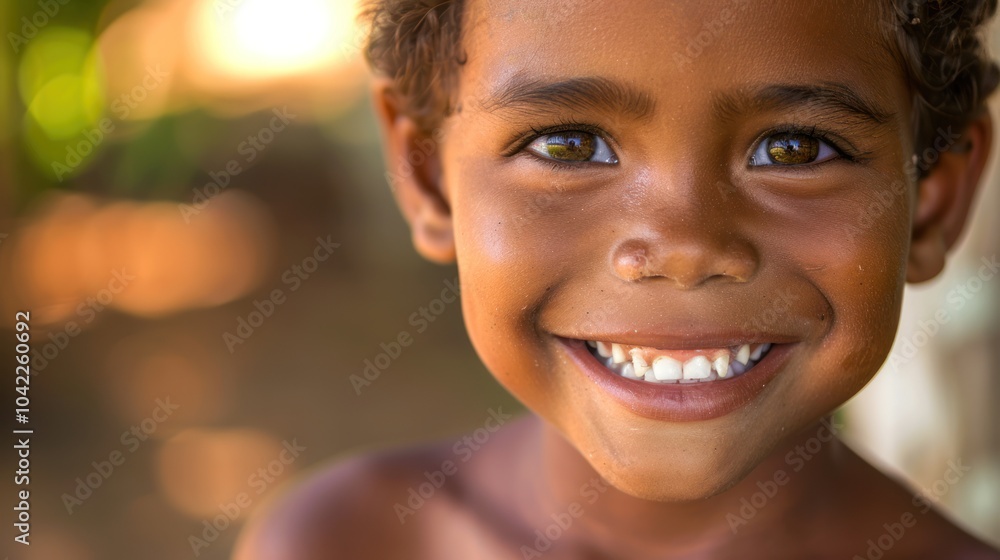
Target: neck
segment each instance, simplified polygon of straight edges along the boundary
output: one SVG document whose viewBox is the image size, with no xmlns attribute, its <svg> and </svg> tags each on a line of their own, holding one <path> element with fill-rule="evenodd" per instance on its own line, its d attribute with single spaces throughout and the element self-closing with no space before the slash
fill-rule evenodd
<svg viewBox="0 0 1000 560">
<path fill-rule="evenodd" d="M 638 556 L 646 552 L 687 554 L 723 550 L 787 526 L 792 515 L 801 526 L 803 512 L 814 510 L 807 505 L 836 498 L 839 466 L 850 453 L 831 432 L 829 419 L 825 418 L 781 444 L 746 477 L 727 490 L 703 500 L 667 503 L 640 499 L 619 491 L 605 482 L 587 461 L 555 430 L 545 422 L 540 422 L 536 466 L 537 521 L 539 529 L 569 521 L 587 530 L 572 530 L 573 541 L 586 540 L 589 545 L 622 553 L 624 547 Z"/>
</svg>

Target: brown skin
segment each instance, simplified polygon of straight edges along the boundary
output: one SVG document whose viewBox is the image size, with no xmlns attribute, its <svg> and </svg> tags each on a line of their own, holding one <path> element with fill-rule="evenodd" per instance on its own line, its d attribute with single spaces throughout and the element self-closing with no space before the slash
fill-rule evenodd
<svg viewBox="0 0 1000 560">
<path fill-rule="evenodd" d="M 910 494 L 834 440 L 827 442 L 797 471 L 787 454 L 823 431 L 819 420 L 863 388 L 885 360 L 896 332 L 904 284 L 933 279 L 962 231 L 992 143 L 992 119 L 986 112 L 965 130 L 957 150 L 947 152 L 920 185 L 905 170 L 913 150 L 908 87 L 880 34 L 878 17 L 870 2 L 751 3 L 687 64 L 675 58 L 723 9 L 740 3 L 631 1 L 627 11 L 608 2 L 468 0 L 463 40 L 468 57 L 457 92 L 462 110 L 449 117 L 430 157 L 409 175 L 400 162 L 416 150 L 427 154 L 427 136 L 401 111 L 388 82 L 377 80 L 374 94 L 383 130 L 397 196 L 419 252 L 433 262 L 458 262 L 465 320 L 474 347 L 495 377 L 539 417 L 506 426 L 403 525 L 393 508 L 446 460 L 456 460 L 451 445 L 359 458 L 326 472 L 285 498 L 244 533 L 236 559 L 329 558 L 521 558 L 555 514 L 581 502 L 584 514 L 543 555 L 547 558 L 853 558 L 909 511 L 917 521 L 883 558 L 1000 558 L 935 512 L 916 506 Z M 638 416 L 583 380 L 556 337 L 614 341 L 609 333 L 746 332 L 751 323 L 761 341 L 781 338 L 795 345 L 783 370 L 743 407 L 710 421 L 670 422 Z M 543 112 L 537 107 L 498 108 L 489 96 L 519 74 L 543 81 L 598 76 L 629 84 L 655 106 L 639 119 L 601 105 Z M 511 142 L 567 120 L 596 127 L 619 163 L 553 167 Z M 833 137 L 845 156 L 797 168 L 748 166 L 760 140 L 782 125 L 813 126 Z M 721 104 L 720 95 L 740 98 L 769 85 L 804 85 L 839 83 L 867 99 L 882 119 L 862 118 L 813 104 Z M 781 469 L 789 479 L 753 518 L 733 529 L 733 513 Z M 593 505 L 580 494 L 585 484 L 604 488 Z"/>
</svg>

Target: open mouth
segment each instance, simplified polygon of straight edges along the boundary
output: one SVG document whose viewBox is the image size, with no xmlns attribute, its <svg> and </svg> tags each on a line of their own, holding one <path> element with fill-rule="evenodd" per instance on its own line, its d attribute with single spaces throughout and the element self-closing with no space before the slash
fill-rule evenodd
<svg viewBox="0 0 1000 560">
<path fill-rule="evenodd" d="M 587 347 L 591 354 L 610 371 L 623 378 L 659 384 L 677 384 L 704 383 L 732 379 L 743 375 L 754 368 L 771 351 L 772 343 L 749 343 L 723 348 L 696 350 L 668 350 L 600 341 L 587 341 Z"/>
<path fill-rule="evenodd" d="M 758 398 L 766 391 L 775 377 L 785 370 L 799 343 L 799 339 L 790 335 L 770 334 L 762 341 L 756 333 L 697 333 L 686 336 L 658 335 L 632 332 L 618 335 L 601 336 L 610 340 L 586 342 L 586 337 L 556 337 L 580 375 L 601 390 L 593 395 L 600 401 L 605 395 L 631 413 L 658 421 L 684 422 L 709 420 L 732 413 Z M 612 341 L 616 339 L 632 339 L 630 343 Z"/>
</svg>

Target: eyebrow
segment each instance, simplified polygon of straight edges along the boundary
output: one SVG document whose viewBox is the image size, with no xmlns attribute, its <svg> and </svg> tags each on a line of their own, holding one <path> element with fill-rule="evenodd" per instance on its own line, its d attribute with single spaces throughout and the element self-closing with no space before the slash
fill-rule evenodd
<svg viewBox="0 0 1000 560">
<path fill-rule="evenodd" d="M 567 111 L 581 112 L 598 111 L 626 116 L 638 120 L 652 116 L 656 108 L 656 102 L 651 95 L 630 84 L 608 78 L 595 76 L 576 77 L 558 81 L 549 81 L 531 78 L 520 72 L 481 102 L 482 109 L 489 113 L 509 111 L 522 116 L 557 115 Z"/>
<path fill-rule="evenodd" d="M 857 89 L 844 84 L 832 82 L 823 82 L 818 84 L 801 85 L 797 84 L 778 84 L 768 85 L 751 92 L 741 91 L 737 93 L 724 92 L 717 94 L 713 100 L 715 112 L 723 119 L 731 119 L 740 115 L 765 110 L 774 110 L 795 107 L 806 107 L 829 113 L 831 118 L 843 118 L 878 125 L 884 125 L 891 122 L 896 113 L 881 109 L 878 105 L 861 94 L 857 93 Z"/>
<path fill-rule="evenodd" d="M 556 116 L 566 111 L 581 112 L 597 110 L 641 120 L 651 117 L 656 111 L 656 100 L 651 94 L 629 83 L 598 76 L 577 77 L 556 81 L 547 81 L 518 73 L 483 100 L 480 105 L 485 112 L 494 113 L 508 111 L 520 116 Z M 829 113 L 831 118 L 851 119 L 859 124 L 885 125 L 893 120 L 896 113 L 884 110 L 849 85 L 835 82 L 822 82 L 818 84 L 770 84 L 755 90 L 742 89 L 735 92 L 720 92 L 713 95 L 713 109 L 720 120 L 727 120 L 757 111 L 805 107 Z"/>
</svg>

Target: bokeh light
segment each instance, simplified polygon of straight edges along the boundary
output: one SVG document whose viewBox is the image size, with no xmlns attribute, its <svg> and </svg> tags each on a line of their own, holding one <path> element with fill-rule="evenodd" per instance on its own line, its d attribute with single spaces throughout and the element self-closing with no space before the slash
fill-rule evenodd
<svg viewBox="0 0 1000 560">
<path fill-rule="evenodd" d="M 117 121 L 130 122 L 155 119 L 166 114 L 172 109 L 173 95 L 178 76 L 177 59 L 183 46 L 177 39 L 184 20 L 184 2 L 147 2 L 114 18 L 108 15 L 109 22 L 97 39 L 97 49 L 106 69 L 106 99 L 110 116 Z"/>
<path fill-rule="evenodd" d="M 103 371 L 108 384 L 117 388 L 112 397 L 123 421 L 134 421 L 150 414 L 150 410 L 156 400 L 168 397 L 181 407 L 171 413 L 169 422 L 163 423 L 151 437 L 159 439 L 166 438 L 185 428 L 221 419 L 230 411 L 235 379 L 232 364 L 211 351 L 205 341 L 168 330 L 163 332 L 144 332 L 124 337 L 108 353 Z"/>
<path fill-rule="evenodd" d="M 4 261 L 4 273 L 15 295 L 11 304 L 36 310 L 39 323 L 52 323 L 69 318 L 86 298 L 101 298 L 104 306 L 143 316 L 158 316 L 186 309 L 215 306 L 245 295 L 260 283 L 272 258 L 274 227 L 268 210 L 253 196 L 240 191 L 226 191 L 210 199 L 194 218 L 186 222 L 177 203 L 156 202 L 148 203 L 131 202 L 101 203 L 96 198 L 79 195 L 54 195 L 39 208 L 12 246 L 12 258 Z M 122 274 L 132 278 L 124 288 L 110 295 L 106 294 L 114 278 Z"/>
<path fill-rule="evenodd" d="M 282 464 L 282 470 L 275 475 L 266 471 L 271 462 L 278 461 L 283 447 L 280 441 L 262 432 L 248 429 L 228 430 L 213 430 L 199 429 L 185 431 L 166 441 L 160 451 L 157 463 L 158 480 L 166 500 L 178 510 L 193 518 L 208 517 L 218 514 L 220 504 L 232 503 L 243 493 L 250 497 L 254 505 L 259 501 L 258 497 L 293 471 L 294 464 Z M 265 469 L 266 476 L 258 474 L 260 469 Z"/>
<path fill-rule="evenodd" d="M 285 0 L 281 2 L 270 0 L 205 0 L 201 8 L 199 21 L 208 60 L 222 73 L 247 78 L 277 76 L 296 73 L 329 65 L 341 57 L 354 32 L 356 12 L 354 2 L 342 0 Z"/>
<path fill-rule="evenodd" d="M 27 46 L 20 60 L 18 85 L 23 104 L 29 105 L 42 88 L 53 79 L 63 75 L 79 75 L 86 65 L 91 44 L 92 38 L 88 32 L 78 28 L 51 26 L 42 30 Z"/>
<path fill-rule="evenodd" d="M 99 98 L 87 95 L 88 84 L 81 75 L 63 74 L 47 82 L 38 92 L 32 100 L 28 109 L 29 113 L 51 139 L 68 139 L 80 132 L 87 125 L 96 122 L 96 116 L 100 114 L 102 105 Z"/>
<path fill-rule="evenodd" d="M 63 560 L 95 560 L 95 556 L 89 552 L 85 545 L 85 539 L 71 531 L 60 528 L 46 531 L 45 539 L 31 539 L 31 546 L 21 547 L 19 560 L 49 560 L 56 558 Z"/>
<path fill-rule="evenodd" d="M 18 73 L 18 87 L 21 98 L 27 109 L 24 120 L 24 139 L 29 152 L 42 172 L 61 180 L 84 169 L 100 146 L 101 140 L 86 139 L 85 133 L 96 126 L 105 108 L 103 66 L 93 46 L 93 38 L 87 32 L 77 28 L 52 26 L 42 30 L 28 45 L 20 61 Z M 77 148 L 81 141 L 87 144 L 84 155 Z"/>
</svg>

